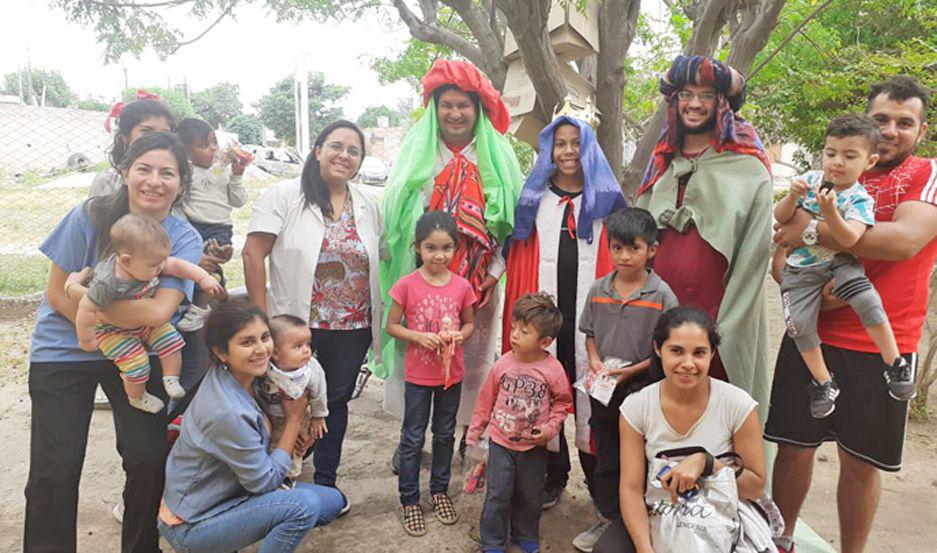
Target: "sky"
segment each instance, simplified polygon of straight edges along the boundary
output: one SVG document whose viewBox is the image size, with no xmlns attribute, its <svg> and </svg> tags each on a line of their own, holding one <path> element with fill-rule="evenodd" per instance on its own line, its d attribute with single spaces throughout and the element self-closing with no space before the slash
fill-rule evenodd
<svg viewBox="0 0 937 553">
<path fill-rule="evenodd" d="M 26 66 L 28 56 L 32 67 L 60 71 L 69 87 L 81 98 L 94 97 L 107 102 L 115 101 L 123 88 L 125 67 L 130 86 L 163 86 L 186 83 L 193 92 L 223 82 L 239 84 L 241 100 L 247 110 L 277 81 L 294 73 L 298 58 L 302 55 L 309 70 L 324 72 L 327 83 L 349 86 L 350 91 L 342 105 L 347 116 L 355 117 L 369 105 L 397 106 L 400 101 L 417 98 L 412 88 L 405 84 L 381 85 L 369 66 L 370 56 L 402 51 L 409 36 L 405 27 L 395 18 L 387 17 L 382 21 L 375 17 L 353 23 L 276 22 L 275 15 L 258 6 L 246 6 L 236 9 L 236 20 L 226 19 L 199 41 L 183 48 L 164 62 L 150 52 L 138 59 L 126 54 L 119 63 L 104 65 L 104 45 L 97 44 L 93 29 L 67 22 L 64 11 L 50 7 L 45 0 L 22 0 L 4 5 L 4 17 L 0 19 L 0 76 Z M 176 18 L 173 23 L 196 34 L 209 23 L 189 24 Z"/>
</svg>

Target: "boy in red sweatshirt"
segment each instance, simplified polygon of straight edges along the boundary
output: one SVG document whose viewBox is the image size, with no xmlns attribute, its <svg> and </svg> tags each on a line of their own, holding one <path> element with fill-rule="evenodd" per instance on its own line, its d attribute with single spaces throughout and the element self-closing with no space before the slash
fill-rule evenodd
<svg viewBox="0 0 937 553">
<path fill-rule="evenodd" d="M 487 431 L 490 441 L 487 468 L 488 485 L 480 525 L 483 552 L 505 552 L 509 536 L 526 553 L 539 552 L 539 522 L 542 506 L 543 482 L 547 459 L 547 445 L 558 433 L 572 405 L 572 395 L 563 367 L 557 359 L 546 351 L 556 336 L 562 324 L 562 315 L 549 295 L 538 293 L 524 295 L 516 302 L 511 315 L 511 351 L 503 355 L 491 369 L 480 391 L 467 437 L 467 444 L 476 445 L 483 432 Z"/>
</svg>

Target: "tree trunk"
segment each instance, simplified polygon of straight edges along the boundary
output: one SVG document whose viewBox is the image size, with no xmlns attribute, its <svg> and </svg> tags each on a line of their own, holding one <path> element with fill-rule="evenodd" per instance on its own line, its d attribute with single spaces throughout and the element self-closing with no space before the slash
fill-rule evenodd
<svg viewBox="0 0 937 553">
<path fill-rule="evenodd" d="M 496 5 L 505 16 L 508 25 L 518 45 L 518 49 L 528 75 L 537 94 L 536 115 L 543 120 L 549 120 L 552 116 L 554 108 L 561 103 L 566 95 L 566 86 L 560 75 L 559 62 L 553 49 L 546 25 L 550 9 L 552 4 L 550 0 L 497 0 Z"/>
<path fill-rule="evenodd" d="M 625 73 L 624 62 L 636 32 L 638 16 L 640 12 L 640 0 L 605 0 L 601 5 L 598 16 L 599 36 L 599 52 L 595 62 L 596 107 L 601 115 L 601 123 L 597 130 L 597 139 L 611 166 L 617 179 L 621 182 L 623 149 L 623 97 L 626 78 Z"/>
<path fill-rule="evenodd" d="M 448 4 L 463 16 L 459 10 L 465 10 L 468 18 L 472 25 L 471 29 L 477 44 L 471 42 L 454 32 L 440 25 L 438 21 L 438 0 L 421 0 L 420 5 L 423 18 L 416 16 L 404 0 L 392 0 L 393 5 L 413 37 L 425 42 L 447 46 L 478 67 L 492 82 L 499 90 L 503 88 L 506 74 L 506 64 L 501 60 L 502 40 L 497 32 L 483 29 L 478 23 L 477 12 L 482 8 L 472 5 L 465 7 L 466 2 L 455 1 Z"/>
<path fill-rule="evenodd" d="M 742 16 L 743 25 L 732 35 L 730 52 L 725 62 L 747 76 L 750 72 L 755 58 L 765 47 L 771 34 L 776 26 L 780 12 L 787 0 L 765 0 L 754 6 L 748 6 L 750 11 Z"/>
</svg>

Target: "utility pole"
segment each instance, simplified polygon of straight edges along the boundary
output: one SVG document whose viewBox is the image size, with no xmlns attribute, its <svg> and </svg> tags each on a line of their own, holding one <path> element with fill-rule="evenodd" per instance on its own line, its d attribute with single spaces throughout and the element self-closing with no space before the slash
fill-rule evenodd
<svg viewBox="0 0 937 553">
<path fill-rule="evenodd" d="M 308 92 L 308 73 L 306 67 L 306 53 L 304 52 L 298 55 L 296 67 L 297 77 L 295 80 L 298 85 L 298 97 L 296 113 L 297 120 L 296 125 L 296 145 L 300 156 L 304 158 L 309 153 L 310 147 L 309 113 L 308 108 L 309 101 Z"/>
</svg>

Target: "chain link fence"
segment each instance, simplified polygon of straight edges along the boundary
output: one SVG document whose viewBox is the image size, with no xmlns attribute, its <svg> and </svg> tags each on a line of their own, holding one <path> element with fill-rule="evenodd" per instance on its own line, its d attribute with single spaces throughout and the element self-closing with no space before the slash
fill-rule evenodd
<svg viewBox="0 0 937 553">
<path fill-rule="evenodd" d="M 37 248 L 67 212 L 86 199 L 95 174 L 108 168 L 107 153 L 114 139 L 102 126 L 108 113 L 68 108 L 57 108 L 0 103 L 0 297 L 19 297 L 41 293 L 46 285 L 50 262 Z M 286 148 L 254 145 L 255 162 L 245 173 L 245 183 L 251 194 L 251 200 L 232 214 L 235 232 L 235 256 L 226 268 L 230 283 L 236 287 L 243 282 L 239 251 L 243 243 L 253 203 L 267 187 L 276 182 L 299 175 L 304 157 Z M 362 170 L 362 181 L 372 186 L 377 196 L 407 130 L 402 128 L 365 128 L 367 154 L 380 161 L 368 162 L 369 171 Z"/>
</svg>

